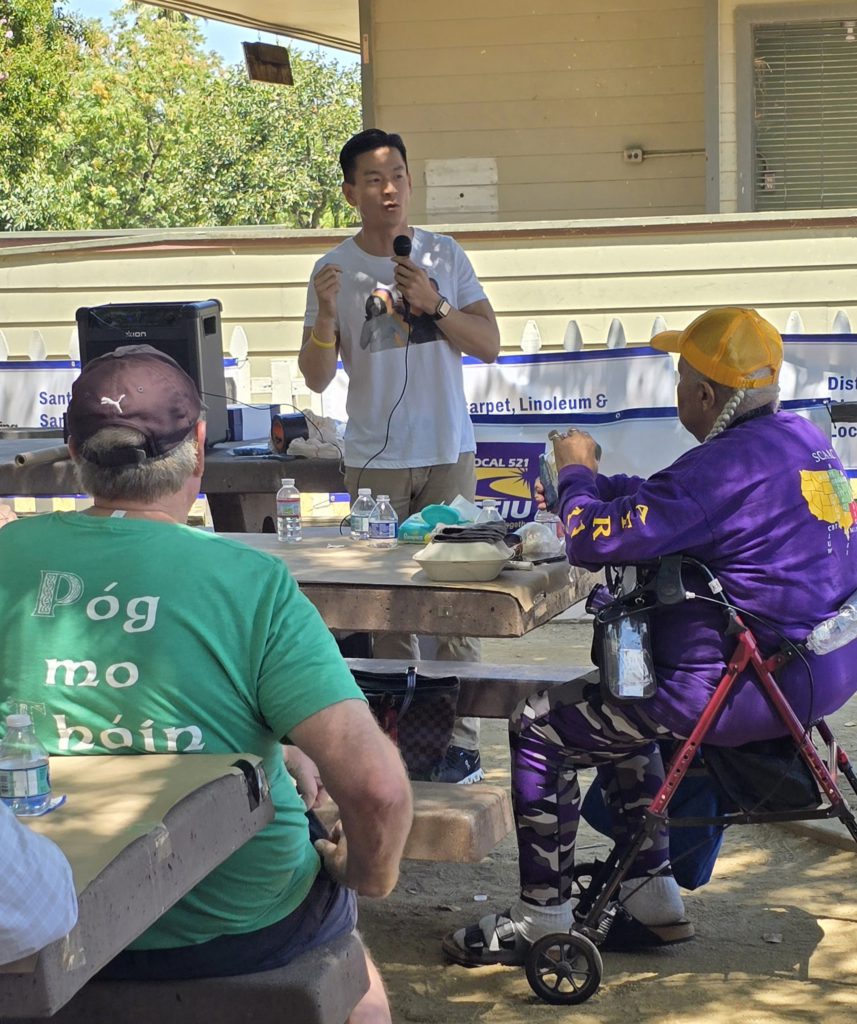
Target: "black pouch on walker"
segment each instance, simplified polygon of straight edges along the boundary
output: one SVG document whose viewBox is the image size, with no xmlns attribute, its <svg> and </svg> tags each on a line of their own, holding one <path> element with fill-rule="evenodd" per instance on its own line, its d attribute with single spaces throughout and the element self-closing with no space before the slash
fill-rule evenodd
<svg viewBox="0 0 857 1024">
<path fill-rule="evenodd" d="M 587 598 L 586 611 L 594 615 L 594 628 L 592 660 L 599 667 L 601 684 L 605 697 L 614 701 L 628 701 L 648 699 L 656 692 L 657 684 L 654 670 L 649 619 L 650 602 L 638 587 L 626 594 L 621 593 L 622 585 L 620 581 L 608 586 L 597 585 Z"/>
</svg>

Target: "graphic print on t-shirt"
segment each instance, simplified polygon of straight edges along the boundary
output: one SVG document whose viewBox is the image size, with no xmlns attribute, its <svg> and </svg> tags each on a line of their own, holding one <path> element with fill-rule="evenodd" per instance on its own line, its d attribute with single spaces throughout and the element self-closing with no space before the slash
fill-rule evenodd
<svg viewBox="0 0 857 1024">
<path fill-rule="evenodd" d="M 852 498 L 849 481 L 840 469 L 817 470 L 800 470 L 801 493 L 807 503 L 809 510 L 817 520 L 841 527 L 846 533 L 857 523 L 857 502 Z"/>
<path fill-rule="evenodd" d="M 398 290 L 381 286 L 377 286 L 365 301 L 366 318 L 361 330 L 360 347 L 372 352 L 404 347 L 408 342 L 408 326 L 404 302 Z M 432 315 L 427 314 L 411 315 L 410 344 L 420 344 L 441 340 L 443 336 Z M 439 293 L 438 285 L 434 279 L 429 278 L 434 290 Z"/>
</svg>

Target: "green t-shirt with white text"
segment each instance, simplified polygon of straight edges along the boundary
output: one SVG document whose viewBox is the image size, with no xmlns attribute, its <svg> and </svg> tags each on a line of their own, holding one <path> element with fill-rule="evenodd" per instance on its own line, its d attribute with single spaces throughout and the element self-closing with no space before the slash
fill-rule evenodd
<svg viewBox="0 0 857 1024">
<path fill-rule="evenodd" d="M 55 513 L 14 522 L 0 530 L 0 610 L 5 639 L 0 651 L 0 710 L 4 716 L 25 702 L 32 711 L 37 734 L 51 754 L 255 753 L 263 758 L 276 808 L 276 819 L 201 882 L 132 945 L 136 948 L 166 948 L 201 943 L 218 935 L 250 932 L 283 919 L 305 898 L 320 864 L 309 839 L 303 804 L 285 770 L 279 741 L 308 716 L 343 699 L 363 699 L 325 624 L 278 559 L 233 541 L 176 524 L 128 518 L 97 518 L 78 513 Z"/>
</svg>

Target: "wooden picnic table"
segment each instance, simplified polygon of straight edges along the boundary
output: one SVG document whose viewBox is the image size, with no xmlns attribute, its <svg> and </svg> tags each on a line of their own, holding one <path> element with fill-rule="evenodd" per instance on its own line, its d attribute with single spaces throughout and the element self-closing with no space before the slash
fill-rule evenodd
<svg viewBox="0 0 857 1024">
<path fill-rule="evenodd" d="M 356 543 L 332 529 L 305 530 L 304 540 L 296 544 L 282 544 L 271 534 L 225 534 L 233 539 L 282 559 L 307 597 L 314 603 L 328 627 L 335 630 L 491 637 L 518 637 L 544 624 L 585 595 L 591 586 L 591 573 L 571 568 L 565 560 L 538 565 L 528 570 L 505 569 L 491 582 L 441 583 L 430 580 L 412 557 L 423 546 L 403 543 L 386 550 L 378 550 L 365 543 Z"/>
<path fill-rule="evenodd" d="M 79 920 L 71 933 L 32 956 L 0 967 L 0 1019 L 49 1016 L 66 1003 L 89 979 L 213 869 L 273 819 L 273 808 L 260 758 L 250 754 L 194 755 L 57 756 L 51 759 L 53 792 L 67 794 L 66 804 L 44 816 L 25 820 L 29 827 L 58 843 L 72 865 L 79 903 Z"/>
</svg>

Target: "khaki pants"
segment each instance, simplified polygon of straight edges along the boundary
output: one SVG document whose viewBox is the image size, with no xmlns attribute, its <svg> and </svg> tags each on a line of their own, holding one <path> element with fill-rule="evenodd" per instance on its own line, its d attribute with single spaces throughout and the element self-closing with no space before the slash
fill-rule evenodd
<svg viewBox="0 0 857 1024">
<path fill-rule="evenodd" d="M 470 452 L 461 455 L 457 463 L 407 469 L 382 469 L 351 467 L 345 468 L 345 484 L 353 503 L 359 487 L 370 487 L 374 496 L 388 494 L 400 522 L 431 504 L 448 503 L 459 495 L 472 502 L 475 497 L 475 454 Z M 417 637 L 410 634 L 375 634 L 373 638 L 374 656 L 380 658 L 413 660 L 420 657 Z M 475 662 L 481 660 L 481 644 L 478 638 L 458 636 L 437 637 L 436 659 Z M 470 750 L 479 750 L 480 719 L 467 717 L 457 719 L 450 744 Z"/>
</svg>

